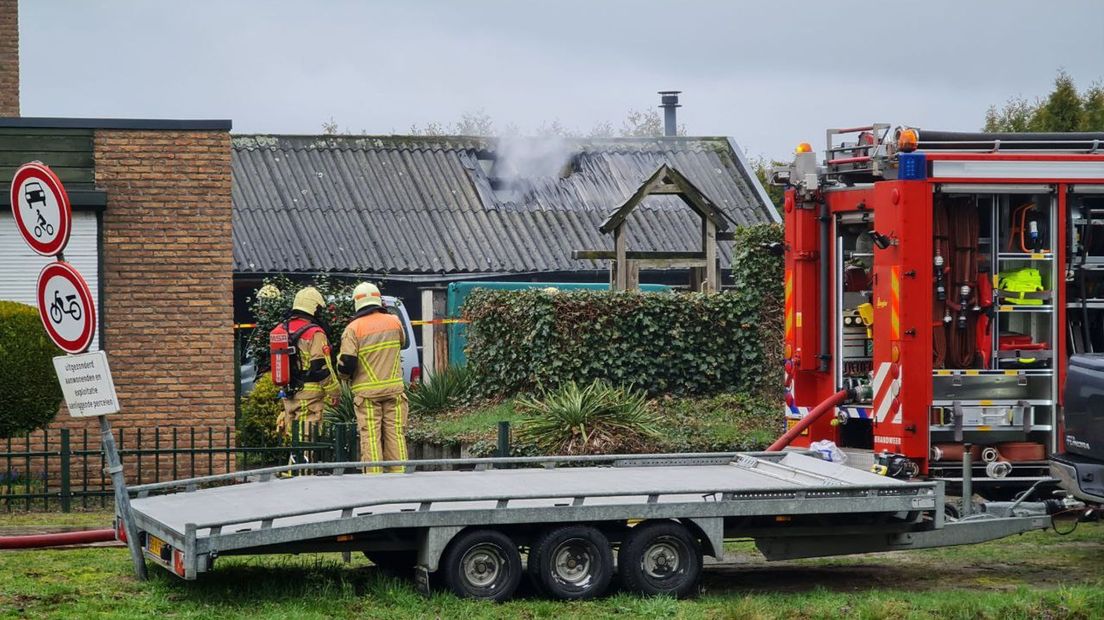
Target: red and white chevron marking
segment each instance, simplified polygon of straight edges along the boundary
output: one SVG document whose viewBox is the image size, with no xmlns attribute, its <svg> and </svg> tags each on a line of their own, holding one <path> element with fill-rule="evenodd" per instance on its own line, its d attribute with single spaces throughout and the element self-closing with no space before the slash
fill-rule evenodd
<svg viewBox="0 0 1104 620">
<path fill-rule="evenodd" d="M 902 415 L 899 395 L 901 386 L 901 371 L 899 363 L 883 362 L 878 367 L 873 380 L 874 401 L 873 401 L 874 417 L 877 423 L 887 422 L 897 424 L 902 423 Z"/>
</svg>

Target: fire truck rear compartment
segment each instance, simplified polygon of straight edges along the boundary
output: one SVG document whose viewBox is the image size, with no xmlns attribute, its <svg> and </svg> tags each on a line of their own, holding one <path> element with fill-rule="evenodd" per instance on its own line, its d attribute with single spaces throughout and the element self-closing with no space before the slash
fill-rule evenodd
<svg viewBox="0 0 1104 620">
<path fill-rule="evenodd" d="M 961 451 L 947 448 L 968 443 L 982 448 L 973 468 L 976 479 L 993 484 L 1046 475 L 1046 456 L 1056 450 L 1057 401 L 1058 387 L 1054 360 L 1059 336 L 1055 292 L 1062 276 L 1057 260 L 1056 195 L 1046 186 L 1001 187 L 979 192 L 943 185 L 933 197 L 933 327 L 932 407 L 928 426 L 932 450 L 929 475 L 954 480 L 962 478 Z"/>
</svg>

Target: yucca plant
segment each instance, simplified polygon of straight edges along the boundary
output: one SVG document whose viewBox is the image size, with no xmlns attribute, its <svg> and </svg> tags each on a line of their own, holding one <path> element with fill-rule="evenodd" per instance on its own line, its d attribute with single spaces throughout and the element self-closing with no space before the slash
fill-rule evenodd
<svg viewBox="0 0 1104 620">
<path fill-rule="evenodd" d="M 407 393 L 411 412 L 416 414 L 433 415 L 446 411 L 466 403 L 472 391 L 473 381 L 473 374 L 466 365 L 448 366 L 445 370 L 436 373 L 429 377 L 420 384 L 409 388 Z"/>
<path fill-rule="evenodd" d="M 545 392 L 538 398 L 519 398 L 516 407 L 526 417 L 519 425 L 517 437 L 519 441 L 535 444 L 545 453 L 570 455 L 610 453 L 620 451 L 632 451 L 645 445 L 648 439 L 658 436 L 658 420 L 648 408 L 644 391 L 614 386 L 604 381 L 596 381 L 583 387 L 574 382 L 569 382 L 554 390 Z"/>
<path fill-rule="evenodd" d="M 348 384 L 342 383 L 340 395 L 339 399 L 336 405 L 331 405 L 327 403 L 323 415 L 323 422 L 330 424 L 356 424 L 356 417 L 354 403 L 354 396 Z"/>
</svg>

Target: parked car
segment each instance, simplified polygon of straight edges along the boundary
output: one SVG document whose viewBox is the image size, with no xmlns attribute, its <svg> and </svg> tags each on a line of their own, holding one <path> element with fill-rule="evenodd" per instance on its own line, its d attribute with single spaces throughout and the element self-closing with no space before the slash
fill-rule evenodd
<svg viewBox="0 0 1104 620">
<path fill-rule="evenodd" d="M 408 314 L 404 305 L 400 299 L 392 296 L 382 296 L 383 303 L 388 312 L 398 317 L 402 323 L 406 338 L 406 346 L 402 349 L 401 354 L 404 382 L 409 385 L 420 381 L 421 371 L 419 353 L 415 339 L 415 333 Z M 257 376 L 257 367 L 250 354 L 243 349 L 240 363 L 240 383 L 242 396 L 249 394 L 253 389 Z M 331 335 L 335 349 L 339 345 L 340 334 Z"/>
<path fill-rule="evenodd" d="M 419 382 L 421 377 L 421 369 L 419 355 L 413 327 L 405 307 L 401 300 L 395 297 L 386 295 L 382 297 L 384 305 L 388 312 L 399 317 L 406 335 L 406 345 L 401 352 L 403 374 L 406 385 Z"/>
</svg>

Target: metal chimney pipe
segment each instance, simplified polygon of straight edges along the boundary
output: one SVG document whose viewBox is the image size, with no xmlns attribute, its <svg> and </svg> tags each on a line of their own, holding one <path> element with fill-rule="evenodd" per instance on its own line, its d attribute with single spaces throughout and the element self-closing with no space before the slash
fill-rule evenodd
<svg viewBox="0 0 1104 620">
<path fill-rule="evenodd" d="M 682 91 L 657 91 L 661 96 L 661 103 L 660 107 L 664 109 L 664 136 L 670 137 L 678 134 L 676 113 L 676 109 L 680 107 L 679 100 L 679 95 Z"/>
</svg>

